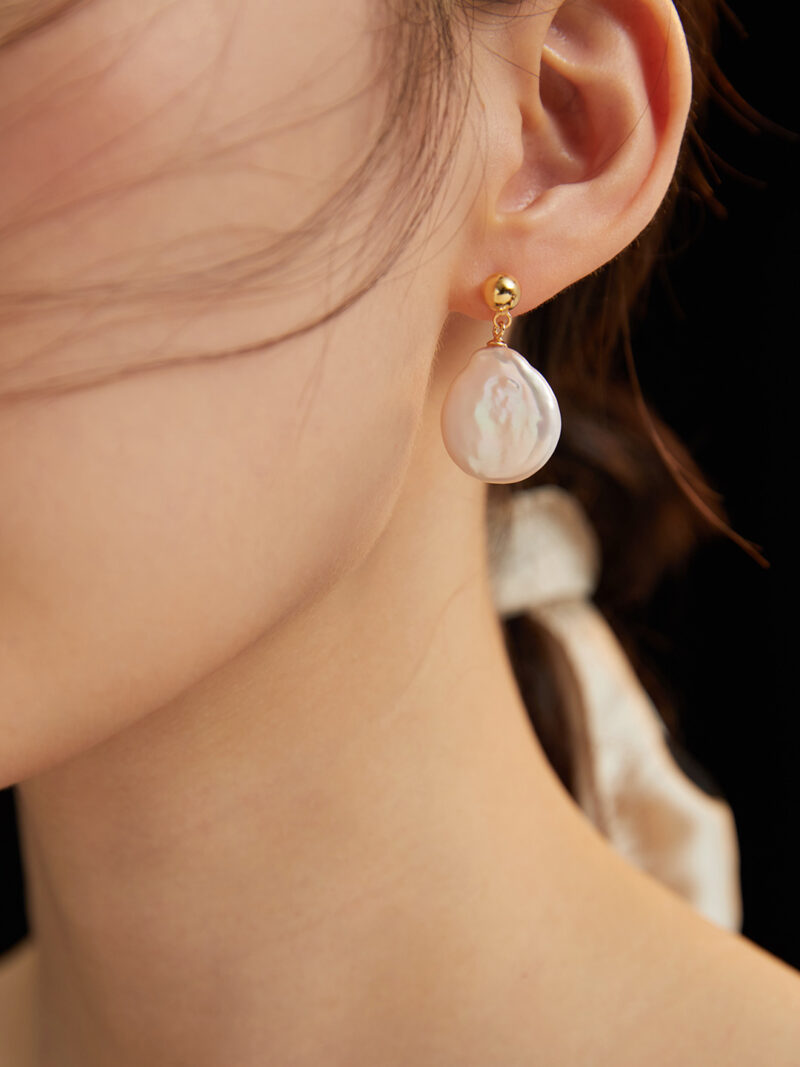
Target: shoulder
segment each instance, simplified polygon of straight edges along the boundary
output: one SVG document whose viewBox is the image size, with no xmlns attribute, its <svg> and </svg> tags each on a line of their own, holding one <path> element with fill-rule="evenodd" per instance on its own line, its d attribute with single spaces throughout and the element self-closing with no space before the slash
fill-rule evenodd
<svg viewBox="0 0 800 1067">
<path fill-rule="evenodd" d="M 24 941 L 0 958 L 0 1063 L 9 1067 L 26 1067 L 33 1063 L 32 1034 L 32 997 L 36 960 L 36 952 L 32 942 Z"/>
<path fill-rule="evenodd" d="M 616 1064 L 631 1067 L 645 1062 L 657 1067 L 680 1063 L 690 1067 L 723 1062 L 729 1067 L 800 1067 L 800 973 L 744 936 L 712 923 L 660 882 L 637 870 L 626 879 L 627 894 L 619 881 L 617 899 L 609 904 L 609 930 L 616 932 L 616 951 L 623 962 L 622 981 L 614 984 L 614 997 L 607 1017 L 630 1023 L 630 1039 L 617 1046 Z"/>
<path fill-rule="evenodd" d="M 719 1035 L 719 1046 L 728 1058 L 726 1062 L 747 1067 L 768 1063 L 773 1067 L 797 1067 L 800 1063 L 800 973 L 743 936 L 720 932 L 719 941 L 699 957 L 692 983 L 697 990 L 695 1020 L 699 1041 L 706 1032 L 709 1022 Z"/>
<path fill-rule="evenodd" d="M 525 1051 L 530 1062 L 575 1066 L 588 1063 L 613 1063 L 617 1067 L 673 1067 L 708 1067 L 709 1063 L 737 1067 L 800 1067 L 800 973 L 747 938 L 708 920 L 679 894 L 617 854 L 587 820 L 572 820 L 562 827 L 559 881 L 562 891 L 557 912 L 566 920 L 557 924 L 537 920 L 532 938 L 524 940 L 525 981 L 512 990 L 516 1023 L 524 1025 L 532 1043 Z"/>
</svg>

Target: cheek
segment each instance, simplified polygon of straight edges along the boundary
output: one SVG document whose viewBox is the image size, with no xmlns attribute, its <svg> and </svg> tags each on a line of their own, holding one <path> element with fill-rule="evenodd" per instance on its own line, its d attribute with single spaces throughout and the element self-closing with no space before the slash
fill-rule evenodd
<svg viewBox="0 0 800 1067">
<path fill-rule="evenodd" d="M 214 28 L 199 9 L 195 24 L 187 22 L 183 3 L 167 5 L 161 0 L 143 0 L 126 6 L 116 0 L 95 0 L 22 41 L 3 55 L 0 72 L 3 163 L 0 172 L 0 206 L 5 219 L 27 223 L 50 210 L 115 187 L 122 181 L 134 182 L 165 161 L 170 144 L 184 136 L 198 115 L 199 93 L 191 91 L 204 67 L 210 66 L 214 51 Z"/>
<path fill-rule="evenodd" d="M 75 753 L 172 699 L 326 589 L 365 556 L 388 520 L 405 471 L 424 396 L 426 360 L 409 366 L 406 353 L 431 350 L 392 330 L 391 351 L 360 339 L 386 337 L 387 312 L 375 323 L 341 317 L 323 340 L 318 333 L 261 355 L 180 367 L 180 357 L 250 344 L 295 327 L 319 310 L 320 291 L 297 292 L 279 280 L 270 290 L 249 259 L 311 214 L 351 172 L 383 111 L 380 97 L 362 92 L 371 72 L 366 0 L 313 0 L 280 8 L 255 0 L 228 5 L 216 0 L 96 0 L 4 55 L 0 71 L 0 276 L 9 291 L 47 293 L 100 282 L 99 296 L 35 313 L 0 316 L 0 391 L 164 358 L 175 366 L 60 398 L 0 408 L 0 784 L 21 779 Z M 203 270 L 240 256 L 245 280 L 254 275 L 252 302 L 225 310 L 216 298 L 198 301 L 193 277 L 188 304 L 159 297 L 182 271 Z M 156 296 L 143 309 L 114 301 L 115 284 L 141 283 Z M 363 239 L 363 216 L 355 211 L 335 232 L 349 258 L 351 225 Z M 329 233 L 316 265 L 332 255 Z"/>
<path fill-rule="evenodd" d="M 418 420 L 422 389 L 391 375 L 389 359 L 365 361 L 323 350 L 308 337 L 301 346 L 289 346 L 255 357 L 191 368 L 176 368 L 0 414 L 0 737 L 0 782 L 18 781 L 100 740 L 178 695 L 303 605 L 320 596 L 367 553 L 388 520 L 403 477 Z"/>
<path fill-rule="evenodd" d="M 3 53 L 0 65 L 0 289 L 17 290 L 142 278 L 145 283 L 256 250 L 305 221 L 344 182 L 383 113 L 380 93 L 364 91 L 373 77 L 373 58 L 366 24 L 367 0 L 306 0 L 302 5 L 268 5 L 259 0 L 136 0 L 94 0 Z"/>
</svg>

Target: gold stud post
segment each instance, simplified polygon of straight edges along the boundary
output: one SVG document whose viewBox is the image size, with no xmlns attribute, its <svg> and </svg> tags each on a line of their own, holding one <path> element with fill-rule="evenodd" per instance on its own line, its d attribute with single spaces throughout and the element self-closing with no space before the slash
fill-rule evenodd
<svg viewBox="0 0 800 1067">
<path fill-rule="evenodd" d="M 483 291 L 484 299 L 491 310 L 495 312 L 493 320 L 493 340 L 488 344 L 492 345 L 505 346 L 503 335 L 512 322 L 510 311 L 518 304 L 521 294 L 518 282 L 509 275 L 501 273 L 489 277 L 484 284 Z"/>
</svg>

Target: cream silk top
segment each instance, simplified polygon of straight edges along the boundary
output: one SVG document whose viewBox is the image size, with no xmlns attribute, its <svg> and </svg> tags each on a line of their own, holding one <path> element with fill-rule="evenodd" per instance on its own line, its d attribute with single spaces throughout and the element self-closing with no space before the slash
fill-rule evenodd
<svg viewBox="0 0 800 1067">
<path fill-rule="evenodd" d="M 741 932 L 742 916 L 738 839 L 732 810 L 722 798 L 709 795 L 680 767 L 667 744 L 668 731 L 607 621 L 592 601 L 601 568 L 599 541 L 582 507 L 572 495 L 555 486 L 541 486 L 511 495 L 512 520 L 508 531 L 489 510 L 490 573 L 495 604 L 502 617 L 527 613 L 559 642 L 573 670 L 580 689 L 580 714 L 587 743 L 585 751 L 576 751 L 576 799 L 587 816 L 620 854 L 677 892 L 709 920 L 732 931 Z"/>
</svg>

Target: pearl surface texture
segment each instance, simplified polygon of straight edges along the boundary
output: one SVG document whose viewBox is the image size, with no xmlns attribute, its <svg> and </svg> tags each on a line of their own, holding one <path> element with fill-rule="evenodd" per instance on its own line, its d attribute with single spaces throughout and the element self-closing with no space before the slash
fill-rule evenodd
<svg viewBox="0 0 800 1067">
<path fill-rule="evenodd" d="M 548 382 L 520 353 L 503 345 L 488 345 L 475 351 L 466 366 L 452 382 L 442 407 L 441 418 L 442 437 L 448 454 L 465 473 L 489 483 L 507 483 L 523 480 L 541 468 L 553 454 L 561 433 L 561 415 L 555 395 Z"/>
</svg>

